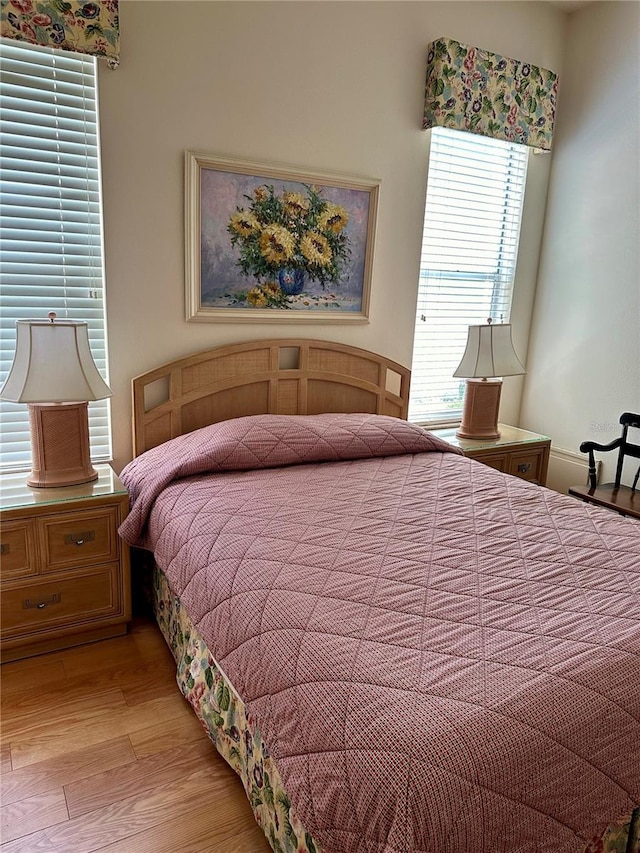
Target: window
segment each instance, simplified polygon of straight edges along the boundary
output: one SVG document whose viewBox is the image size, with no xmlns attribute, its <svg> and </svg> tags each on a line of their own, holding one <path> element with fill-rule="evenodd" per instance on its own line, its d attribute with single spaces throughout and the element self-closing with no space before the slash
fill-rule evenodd
<svg viewBox="0 0 640 853">
<path fill-rule="evenodd" d="M 94 58 L 2 39 L 1 98 L 2 137 L 0 143 L 0 307 L 1 317 L 0 384 L 6 379 L 15 351 L 15 319 L 45 318 L 50 310 L 60 317 L 87 321 L 92 352 L 99 370 L 106 378 L 107 362 L 103 290 L 102 229 L 96 76 L 96 62 Z M 2 433 L 0 465 L 4 470 L 25 470 L 31 461 L 27 405 L 0 401 L 0 426 Z M 88 405 L 92 459 L 102 460 L 111 458 L 109 408 L 107 399 Z"/>
<path fill-rule="evenodd" d="M 516 263 L 529 148 L 524 146 L 443 128 L 431 130 L 431 142 L 415 333 L 409 419 L 424 423 L 444 423 L 461 419 L 465 382 L 452 376 L 464 353 L 469 325 L 483 323 L 491 316 L 495 322 L 508 322 Z"/>
</svg>

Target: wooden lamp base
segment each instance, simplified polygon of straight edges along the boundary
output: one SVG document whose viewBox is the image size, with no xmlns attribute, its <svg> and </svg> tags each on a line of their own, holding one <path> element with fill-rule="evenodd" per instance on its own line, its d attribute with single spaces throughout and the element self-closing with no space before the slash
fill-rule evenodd
<svg viewBox="0 0 640 853">
<path fill-rule="evenodd" d="M 89 440 L 87 402 L 74 402 L 72 403 L 47 403 L 29 404 L 32 454 L 32 471 L 27 481 L 28 485 L 36 488 L 59 487 L 84 483 L 98 478 L 98 472 L 91 466 Z"/>
<path fill-rule="evenodd" d="M 481 440 L 494 440 L 499 438 L 498 419 L 502 380 L 467 379 L 464 401 L 462 421 L 456 435 L 461 438 Z"/>
</svg>

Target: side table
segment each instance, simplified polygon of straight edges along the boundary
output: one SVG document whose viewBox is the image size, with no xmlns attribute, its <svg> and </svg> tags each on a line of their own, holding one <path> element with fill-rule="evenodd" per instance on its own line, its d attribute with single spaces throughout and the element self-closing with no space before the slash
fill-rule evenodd
<svg viewBox="0 0 640 853">
<path fill-rule="evenodd" d="M 25 473 L 4 475 L 0 482 L 1 557 L 0 572 L 1 606 L 0 651 L 3 662 L 125 633 L 131 614 L 130 563 L 128 546 L 119 538 L 117 530 L 130 508 L 127 491 L 109 465 L 96 465 L 100 477 L 92 482 L 61 488 L 29 488 Z"/>
<path fill-rule="evenodd" d="M 477 460 L 495 469 L 541 485 L 546 485 L 551 441 L 549 437 L 510 426 L 499 424 L 500 438 L 493 440 L 478 440 L 457 438 L 455 428 L 432 430 L 433 434 L 463 451 L 464 455 Z"/>
</svg>

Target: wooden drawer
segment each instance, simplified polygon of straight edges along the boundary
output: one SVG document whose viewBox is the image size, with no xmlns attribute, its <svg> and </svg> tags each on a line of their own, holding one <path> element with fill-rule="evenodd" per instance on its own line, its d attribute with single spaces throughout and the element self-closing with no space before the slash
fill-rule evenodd
<svg viewBox="0 0 640 853">
<path fill-rule="evenodd" d="M 114 561 L 118 558 L 117 517 L 117 508 L 106 507 L 94 512 L 71 513 L 38 520 L 43 557 L 42 566 L 43 573 L 69 568 Z"/>
<path fill-rule="evenodd" d="M 37 573 L 37 562 L 36 539 L 34 525 L 31 520 L 3 523 L 0 536 L 1 542 L 1 572 L 2 580 L 6 581 L 13 578 L 29 576 Z"/>
<path fill-rule="evenodd" d="M 474 453 L 470 452 L 466 455 L 490 467 L 499 471 L 505 472 L 509 472 L 509 456 L 505 453 Z"/>
<path fill-rule="evenodd" d="M 543 447 L 536 449 L 531 449 L 527 451 L 513 452 L 510 457 L 510 462 L 509 473 L 510 473 L 522 479 L 533 482 L 542 482 L 542 465 L 544 453 Z"/>
<path fill-rule="evenodd" d="M 58 625 L 68 626 L 118 614 L 121 609 L 119 590 L 119 568 L 118 563 L 95 568 L 82 575 L 76 574 L 71 578 L 49 579 L 4 589 L 0 605 L 2 633 L 14 636 L 43 629 L 51 629 Z"/>
</svg>

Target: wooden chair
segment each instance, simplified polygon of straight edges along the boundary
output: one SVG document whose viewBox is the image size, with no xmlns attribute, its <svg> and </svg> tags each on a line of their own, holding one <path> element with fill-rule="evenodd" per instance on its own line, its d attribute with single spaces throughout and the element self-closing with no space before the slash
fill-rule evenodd
<svg viewBox="0 0 640 853">
<path fill-rule="evenodd" d="M 589 484 L 585 486 L 574 486 L 569 489 L 569 493 L 586 501 L 616 511 L 621 514 L 640 519 L 640 492 L 636 489 L 640 475 L 640 466 L 636 472 L 630 487 L 621 483 L 625 458 L 629 456 L 640 460 L 640 445 L 629 442 L 627 436 L 629 427 L 640 428 L 640 414 L 628 413 L 621 414 L 620 421 L 623 427 L 621 436 L 605 446 L 589 440 L 580 444 L 580 451 L 589 454 Z M 597 485 L 596 476 L 596 465 L 594 451 L 610 451 L 618 448 L 618 458 L 615 479 L 613 483 Z"/>
</svg>

